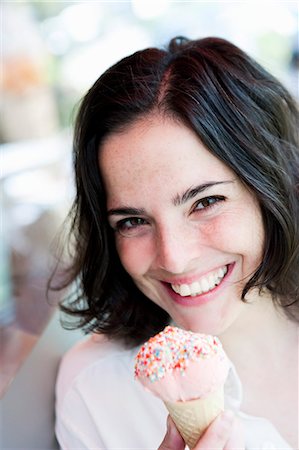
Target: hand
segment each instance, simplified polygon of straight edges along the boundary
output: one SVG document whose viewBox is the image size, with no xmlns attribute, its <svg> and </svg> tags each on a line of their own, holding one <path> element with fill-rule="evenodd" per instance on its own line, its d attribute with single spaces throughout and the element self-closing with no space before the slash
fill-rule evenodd
<svg viewBox="0 0 299 450">
<path fill-rule="evenodd" d="M 218 416 L 211 424 L 199 440 L 196 446 L 191 450 L 206 450 L 210 449 L 219 450 L 244 450 L 245 448 L 243 434 L 240 423 L 236 419 L 234 415 L 231 411 L 226 411 Z M 168 416 L 167 423 L 167 432 L 158 450 L 185 450 L 185 444 L 175 425 L 170 416 Z"/>
</svg>

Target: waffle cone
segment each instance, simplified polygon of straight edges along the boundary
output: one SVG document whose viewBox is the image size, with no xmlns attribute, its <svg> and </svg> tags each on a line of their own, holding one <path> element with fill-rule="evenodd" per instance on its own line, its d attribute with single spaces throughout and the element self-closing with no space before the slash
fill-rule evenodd
<svg viewBox="0 0 299 450">
<path fill-rule="evenodd" d="M 211 422 L 224 410 L 224 398 L 223 387 L 220 389 L 212 393 L 207 397 L 184 402 L 164 402 L 171 416 L 186 444 L 191 449 L 193 449 L 201 435 L 202 435 Z"/>
</svg>

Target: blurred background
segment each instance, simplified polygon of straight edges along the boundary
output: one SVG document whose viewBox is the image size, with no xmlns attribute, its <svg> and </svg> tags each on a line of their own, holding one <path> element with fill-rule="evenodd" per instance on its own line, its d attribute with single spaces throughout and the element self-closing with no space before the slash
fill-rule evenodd
<svg viewBox="0 0 299 450">
<path fill-rule="evenodd" d="M 74 117 L 78 103 L 88 88 L 109 66 L 130 53 L 149 46 L 164 46 L 173 35 L 184 35 L 190 38 L 198 38 L 212 35 L 227 38 L 249 53 L 283 82 L 295 97 L 299 98 L 298 87 L 299 53 L 298 46 L 298 1 L 180 1 L 158 0 L 104 1 L 21 1 L 1 1 L 0 146 L 0 332 L 0 396 L 4 397 L 5 409 L 4 425 L 8 416 L 12 422 L 1 427 L 8 431 L 16 417 L 13 389 L 24 395 L 24 389 L 18 383 L 19 369 L 24 365 L 41 339 L 46 350 L 36 355 L 37 361 L 29 360 L 23 371 L 41 370 L 41 361 L 49 360 L 49 342 L 53 343 L 50 355 L 60 358 L 54 347 L 57 340 L 60 354 L 73 342 L 70 334 L 62 334 L 58 319 L 54 325 L 51 321 L 57 312 L 55 306 L 62 293 L 46 298 L 46 283 L 55 260 L 54 239 L 59 233 L 73 196 L 71 167 L 72 131 Z M 23 444 L 19 447 L 11 436 L 6 438 L 5 448 L 53 448 L 44 444 Z M 55 372 L 53 368 L 48 396 L 52 402 Z"/>
</svg>

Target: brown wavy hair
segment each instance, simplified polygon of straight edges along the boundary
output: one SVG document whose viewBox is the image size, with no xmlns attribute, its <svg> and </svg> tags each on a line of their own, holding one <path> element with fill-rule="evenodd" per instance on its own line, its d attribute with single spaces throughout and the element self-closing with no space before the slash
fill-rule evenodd
<svg viewBox="0 0 299 450">
<path fill-rule="evenodd" d="M 74 326 L 122 339 L 131 344 L 139 344 L 163 328 L 170 320 L 168 314 L 141 293 L 121 265 L 115 246 L 113 233 L 108 224 L 106 213 L 106 196 L 98 165 L 98 155 L 103 139 L 109 134 L 119 131 L 138 119 L 156 111 L 178 120 L 196 133 L 209 151 L 231 168 L 255 195 L 260 205 L 264 223 L 266 239 L 262 262 L 244 288 L 242 300 L 252 287 L 268 288 L 276 302 L 283 306 L 289 316 L 296 318 L 299 296 L 299 249 L 298 205 L 299 167 L 298 144 L 298 111 L 295 101 L 281 83 L 238 47 L 223 39 L 212 37 L 196 40 L 178 37 L 172 39 L 166 49 L 149 48 L 122 59 L 101 75 L 84 97 L 77 115 L 74 137 L 74 164 L 76 183 L 76 194 L 70 213 L 70 249 L 71 263 L 65 272 L 60 288 L 73 284 L 75 288 L 61 303 L 62 311 L 76 318 Z"/>
</svg>

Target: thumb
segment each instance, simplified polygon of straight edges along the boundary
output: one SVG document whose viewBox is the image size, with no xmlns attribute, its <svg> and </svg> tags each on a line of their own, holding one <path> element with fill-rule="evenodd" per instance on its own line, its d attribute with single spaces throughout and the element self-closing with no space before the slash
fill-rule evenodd
<svg viewBox="0 0 299 450">
<path fill-rule="evenodd" d="M 159 450 L 184 450 L 185 448 L 185 444 L 183 439 L 179 433 L 173 421 L 170 416 L 168 416 L 167 421 L 167 431 L 163 441 L 158 449 Z"/>
</svg>

